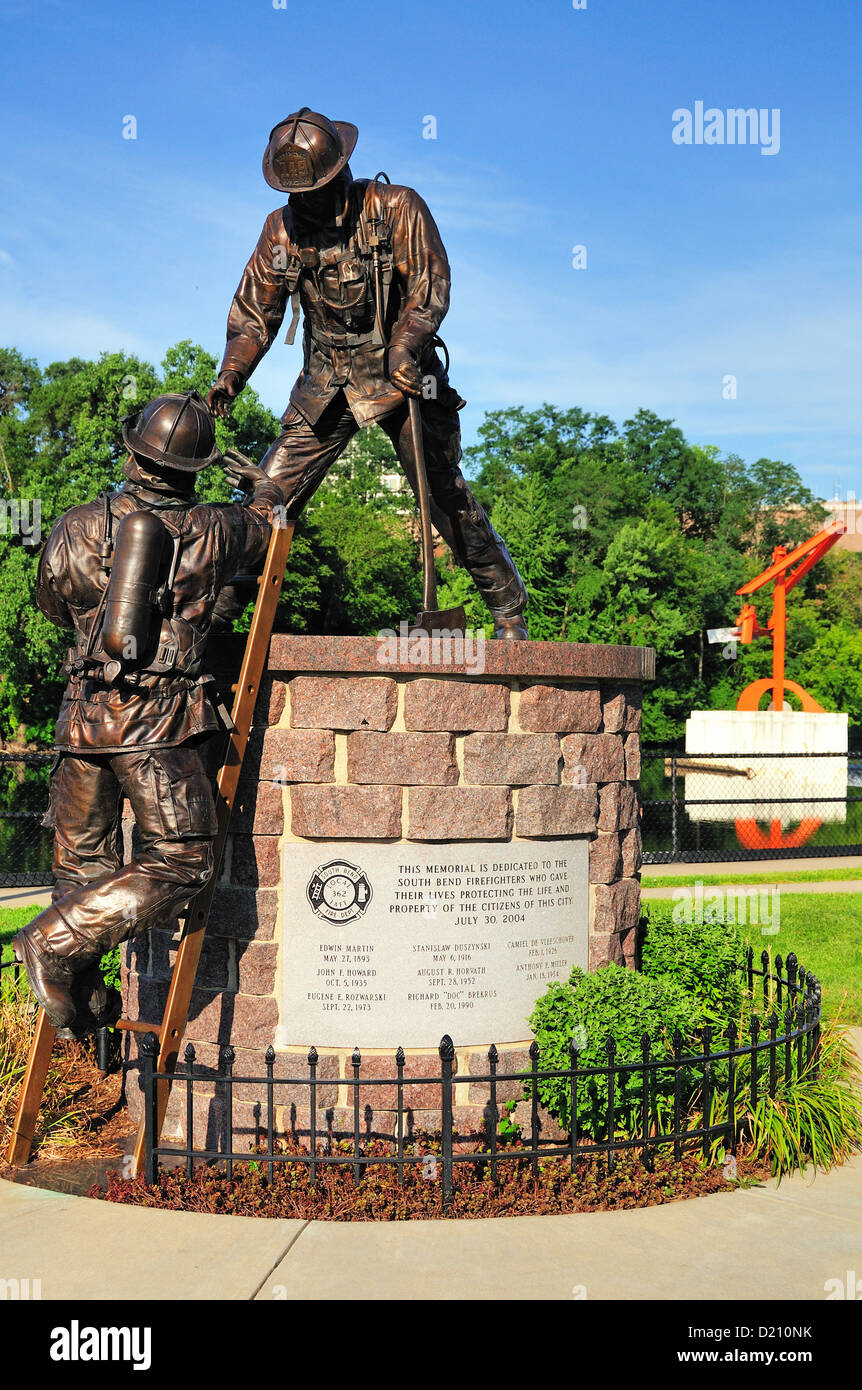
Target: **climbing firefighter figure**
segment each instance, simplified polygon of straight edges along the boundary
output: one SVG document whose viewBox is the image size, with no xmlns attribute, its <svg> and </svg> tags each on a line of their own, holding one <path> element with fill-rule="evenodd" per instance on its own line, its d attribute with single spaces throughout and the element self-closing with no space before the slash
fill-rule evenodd
<svg viewBox="0 0 862 1390">
<path fill-rule="evenodd" d="M 14 938 L 15 955 L 25 964 L 32 989 L 52 1024 L 76 1036 L 116 1017 L 117 998 L 109 998 L 98 967 L 104 952 L 178 912 L 210 878 L 217 825 L 214 797 L 201 754 L 203 743 L 227 723 L 204 660 L 214 607 L 223 585 L 265 556 L 272 528 L 285 517 L 281 486 L 245 460 L 222 458 L 215 446 L 214 420 L 197 392 L 158 397 L 124 423 L 123 438 L 129 451 L 121 489 L 68 511 L 55 524 L 41 556 L 36 596 L 39 607 L 58 626 L 75 630 L 65 669 L 68 676 L 55 736 L 56 755 L 45 823 L 54 829 L 53 901 Z M 246 504 L 202 505 L 195 497 L 195 474 L 217 461 L 248 495 Z M 129 863 L 122 863 L 121 809 L 125 798 L 136 821 L 137 846 Z"/>
</svg>

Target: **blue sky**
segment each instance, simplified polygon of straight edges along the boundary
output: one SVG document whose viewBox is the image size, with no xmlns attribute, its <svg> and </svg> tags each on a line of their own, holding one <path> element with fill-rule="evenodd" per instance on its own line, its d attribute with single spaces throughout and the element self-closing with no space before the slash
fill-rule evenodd
<svg viewBox="0 0 862 1390">
<path fill-rule="evenodd" d="M 763 455 L 791 460 L 818 494 L 862 492 L 858 444 L 862 411 L 859 340 L 862 315 L 859 58 L 862 12 L 857 0 L 722 0 L 589 0 L 577 10 L 571 0 L 357 3 L 255 0 L 154 4 L 5 0 L 0 173 L 0 338 L 45 362 L 124 347 L 157 362 L 170 343 L 188 336 L 220 354 L 229 300 L 265 216 L 279 202 L 259 171 L 269 127 L 303 103 L 359 125 L 361 138 L 351 164 L 356 176 L 385 171 L 422 191 L 440 225 L 452 264 L 454 298 L 443 330 L 452 354 L 452 381 L 470 402 L 462 418 L 468 443 L 487 409 L 549 400 L 625 418 L 642 405 L 677 420 L 691 439 L 754 459 Z M 780 110 L 780 149 L 770 156 L 754 144 L 675 144 L 674 110 L 704 107 Z M 298 367 L 298 349 L 278 344 L 253 378 L 265 402 L 281 413 Z M 137 119 L 137 140 L 122 139 L 123 117 Z M 572 268 L 575 245 L 587 246 L 587 268 Z M 437 139 L 423 139 L 423 117 L 436 117 Z M 736 400 L 722 397 L 726 376 L 736 376 Z"/>
</svg>

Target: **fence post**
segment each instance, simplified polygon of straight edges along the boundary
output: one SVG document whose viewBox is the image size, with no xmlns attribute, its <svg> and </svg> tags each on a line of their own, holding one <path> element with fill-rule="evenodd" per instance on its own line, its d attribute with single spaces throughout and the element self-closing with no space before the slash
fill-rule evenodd
<svg viewBox="0 0 862 1390">
<path fill-rule="evenodd" d="M 235 1057 L 235 1052 L 232 1045 L 228 1043 L 222 1049 L 221 1058 L 224 1068 L 225 1089 L 226 1167 L 226 1175 L 229 1181 L 233 1178 L 233 1079 L 232 1074 Z"/>
<path fill-rule="evenodd" d="M 577 1142 L 578 1136 L 578 1072 L 579 1049 L 577 1042 L 572 1038 L 569 1045 L 570 1059 L 570 1171 L 575 1172 Z"/>
<path fill-rule="evenodd" d="M 813 1041 L 811 1065 L 812 1069 L 812 1076 L 816 1079 L 819 1075 L 821 1019 L 821 991 L 819 981 L 814 977 L 809 977 L 813 982 L 812 998 L 815 1017 L 813 1032 Z"/>
<path fill-rule="evenodd" d="M 155 1137 L 158 1128 L 157 1105 L 157 1097 L 154 1074 L 157 1055 L 157 1041 L 154 1033 L 148 1032 L 141 1040 L 140 1048 L 145 1120 L 145 1182 L 149 1187 L 156 1182 L 157 1158 L 155 1152 Z"/>
<path fill-rule="evenodd" d="M 803 1058 L 804 1040 L 805 1016 L 804 1003 L 800 1001 L 796 1006 L 796 1023 L 798 1035 L 796 1040 L 797 1062 L 797 1081 L 802 1079 L 804 1068 Z"/>
<path fill-rule="evenodd" d="M 538 1065 L 540 1050 L 538 1042 L 534 1039 L 530 1044 L 529 1053 L 532 1077 L 531 1088 L 532 1093 L 531 1114 L 531 1170 L 534 1178 L 538 1178 L 539 1173 L 538 1158 L 539 1125 L 538 1114 Z"/>
<path fill-rule="evenodd" d="M 770 958 L 768 950 L 764 948 L 761 953 L 761 963 L 763 974 L 763 992 L 764 1010 L 768 1009 L 770 998 Z"/>
<path fill-rule="evenodd" d="M 489 1088 L 490 1130 L 490 1145 L 491 1155 L 490 1166 L 491 1180 L 495 1185 L 498 1180 L 497 1147 L 498 1116 L 496 1071 L 499 1059 L 497 1047 L 493 1042 L 487 1053 L 490 1079 Z"/>
<path fill-rule="evenodd" d="M 443 1180 L 443 1207 L 447 1207 L 453 1199 L 454 1194 L 453 1171 L 453 1123 L 452 1100 L 452 1080 L 454 1053 L 454 1043 L 448 1034 L 441 1039 L 439 1046 L 439 1054 L 441 1062 L 441 1086 L 442 1152 Z"/>
<path fill-rule="evenodd" d="M 674 1079 L 673 1118 L 674 1158 L 678 1162 L 681 1156 L 681 1085 L 680 1062 L 683 1043 L 683 1039 L 680 1029 L 676 1028 L 673 1035 Z"/>
<path fill-rule="evenodd" d="M 649 1033 L 644 1032 L 641 1037 L 642 1069 L 641 1122 L 643 1144 L 642 1151 L 642 1162 L 649 1172 L 652 1168 L 651 1157 L 649 1147 L 649 1085 L 650 1073 L 649 1066 L 651 1046 Z"/>
<path fill-rule="evenodd" d="M 726 1031 L 729 1055 L 728 1062 L 728 1144 L 731 1154 L 735 1155 L 737 1145 L 735 1105 L 736 1107 L 736 1056 L 737 1026 L 732 1020 L 728 1025 Z"/>
<path fill-rule="evenodd" d="M 749 945 L 745 952 L 746 961 L 747 983 L 748 992 L 753 994 L 754 982 L 753 959 L 753 948 Z"/>
<path fill-rule="evenodd" d="M 751 1046 L 751 1070 L 750 1093 L 750 1102 L 752 1110 L 756 1109 L 757 1103 L 758 1071 L 758 1053 L 757 1049 L 760 1026 L 760 1020 L 757 1015 L 753 1015 L 750 1020 Z"/>
<path fill-rule="evenodd" d="M 316 1157 L 317 1123 L 316 1116 L 317 1098 L 316 1091 L 317 1087 L 316 1068 L 319 1057 L 316 1048 L 313 1044 L 309 1049 L 307 1056 L 307 1063 L 309 1070 L 309 1119 L 310 1141 L 309 1183 L 313 1187 L 316 1183 Z"/>
<path fill-rule="evenodd" d="M 712 1074 L 711 1051 L 711 1027 L 707 1025 L 702 1028 L 702 1042 L 704 1059 L 703 1104 L 703 1120 L 702 1127 L 704 1131 L 702 1142 L 702 1151 L 705 1159 L 709 1154 L 711 1137 L 709 1131 L 711 1126 L 712 1104 Z"/>
<path fill-rule="evenodd" d="M 791 951 L 787 957 L 786 965 L 787 969 L 788 1001 L 792 1003 L 796 988 L 796 978 L 798 962 L 796 954 Z"/>
<path fill-rule="evenodd" d="M 608 1063 L 608 1090 L 607 1127 L 607 1170 L 609 1174 L 613 1172 L 615 1167 L 615 1155 L 612 1147 L 615 1134 L 615 1065 L 616 1043 L 612 1035 L 607 1040 L 605 1047 Z"/>
<path fill-rule="evenodd" d="M 360 1142 L 359 1119 L 360 1093 L 359 1075 L 361 1064 L 361 1054 L 359 1049 L 355 1046 L 351 1059 L 354 1077 L 353 1096 L 354 1141 L 354 1181 L 358 1186 L 362 1176 L 362 1166 L 359 1161 L 359 1148 Z"/>
<path fill-rule="evenodd" d="M 397 1129 L 397 1172 L 399 1185 L 403 1184 L 403 1080 L 405 1060 L 404 1048 L 399 1045 L 395 1057 L 397 1073 L 397 1117 L 396 1121 Z"/>
<path fill-rule="evenodd" d="M 275 1051 L 271 1043 L 267 1048 L 265 1055 L 265 1061 L 267 1077 L 267 1181 L 271 1186 L 274 1174 L 273 1156 L 274 1152 L 274 1073 Z"/>
<path fill-rule="evenodd" d="M 185 1048 L 184 1057 L 188 1078 L 186 1082 L 186 1148 L 187 1152 L 186 1167 L 186 1176 L 191 1179 L 193 1173 L 193 1140 L 194 1118 L 194 1098 L 193 1094 L 194 1076 L 194 1066 L 196 1054 L 193 1044 L 189 1043 Z"/>
<path fill-rule="evenodd" d="M 96 1047 L 96 1064 L 99 1071 L 106 1075 L 110 1067 L 110 1030 L 106 1025 L 97 1029 L 95 1037 Z"/>
<path fill-rule="evenodd" d="M 775 961 L 775 971 L 777 982 L 777 988 L 776 1007 L 780 1012 L 783 1002 L 783 982 L 781 973 L 784 962 L 781 954 L 776 954 Z"/>
<path fill-rule="evenodd" d="M 671 753 L 671 775 L 672 843 L 671 850 L 672 862 L 676 862 L 678 857 L 678 803 L 677 780 L 677 767 L 676 752 Z"/>
<path fill-rule="evenodd" d="M 785 1055 L 784 1076 L 785 1084 L 789 1084 L 792 1076 L 792 1042 L 790 1038 L 793 1028 L 793 1002 L 789 1000 L 784 1017 L 785 1028 L 784 1041 L 784 1051 Z"/>
<path fill-rule="evenodd" d="M 768 1085 L 770 1098 L 774 1098 L 776 1090 L 777 1078 L 777 1040 L 778 1018 L 774 1010 L 767 1022 L 770 1036 L 769 1065 L 769 1078 Z"/>
</svg>

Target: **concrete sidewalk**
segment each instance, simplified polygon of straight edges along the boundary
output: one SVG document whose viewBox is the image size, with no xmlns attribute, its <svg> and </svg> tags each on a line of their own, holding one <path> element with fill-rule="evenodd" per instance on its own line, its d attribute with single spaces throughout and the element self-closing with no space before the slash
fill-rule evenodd
<svg viewBox="0 0 862 1390">
<path fill-rule="evenodd" d="M 829 869 L 859 869 L 862 865 L 862 856 L 845 855 L 819 857 L 815 856 L 725 861 L 680 861 L 664 864 L 644 864 L 641 877 L 645 880 L 651 877 L 713 876 L 718 875 L 729 879 L 738 874 L 764 874 L 781 881 L 782 875 L 788 873 L 821 871 Z"/>
<path fill-rule="evenodd" d="M 0 1181 L 0 1278 L 40 1279 L 43 1299 L 153 1298 L 186 1300 L 207 1299 L 519 1300 L 730 1299 L 824 1300 L 827 1280 L 845 1280 L 849 1270 L 862 1270 L 862 1159 L 829 1172 L 783 1180 L 780 1184 L 630 1211 L 484 1220 L 392 1223 L 327 1223 L 208 1215 L 124 1207 Z"/>
</svg>

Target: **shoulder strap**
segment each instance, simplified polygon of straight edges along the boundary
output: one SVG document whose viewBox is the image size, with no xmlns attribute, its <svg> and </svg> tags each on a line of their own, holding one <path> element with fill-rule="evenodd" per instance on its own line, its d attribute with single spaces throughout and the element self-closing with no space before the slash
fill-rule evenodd
<svg viewBox="0 0 862 1390">
<path fill-rule="evenodd" d="M 293 218 L 288 205 L 284 208 L 283 222 L 287 238 L 287 250 L 289 283 L 293 276 L 293 266 L 296 266 L 296 277 L 290 290 L 291 318 L 284 341 L 288 346 L 294 343 L 300 316 L 299 274 L 302 263 L 302 253 L 293 236 Z"/>
<path fill-rule="evenodd" d="M 391 226 L 385 218 L 379 186 L 381 179 L 388 185 L 391 181 L 383 171 L 379 171 L 369 183 L 362 209 L 367 213 L 367 226 L 365 237 L 372 254 L 376 309 L 374 334 L 372 340 L 378 347 L 386 342 L 384 336 L 393 269 L 391 250 Z"/>
<path fill-rule="evenodd" d="M 99 569 L 105 572 L 105 581 L 91 625 L 84 651 L 86 657 L 91 657 L 101 624 L 101 620 L 107 597 L 113 550 L 113 518 L 110 502 L 110 493 L 106 490 L 99 495 L 103 505 L 102 540 L 99 547 L 100 561 Z"/>
</svg>

